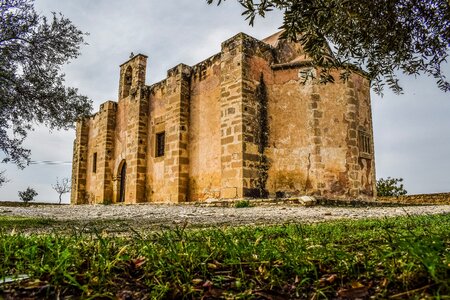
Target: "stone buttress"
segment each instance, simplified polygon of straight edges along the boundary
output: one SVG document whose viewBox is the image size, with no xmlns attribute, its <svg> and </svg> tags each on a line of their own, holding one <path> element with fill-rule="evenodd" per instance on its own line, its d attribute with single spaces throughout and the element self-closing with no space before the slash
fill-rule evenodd
<svg viewBox="0 0 450 300">
<path fill-rule="evenodd" d="M 189 97 L 190 75 L 190 67 L 181 63 L 180 65 L 168 71 L 167 85 L 171 87 L 166 95 L 167 99 L 165 129 L 165 151 L 164 168 L 166 180 L 166 189 L 167 197 L 170 202 L 183 202 L 188 200 L 189 166 L 188 144 L 189 116 Z"/>
</svg>

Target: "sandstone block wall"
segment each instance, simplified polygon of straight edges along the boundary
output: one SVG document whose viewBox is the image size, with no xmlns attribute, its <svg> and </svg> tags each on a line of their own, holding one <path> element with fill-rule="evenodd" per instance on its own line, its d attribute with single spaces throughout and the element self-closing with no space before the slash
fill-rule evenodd
<svg viewBox="0 0 450 300">
<path fill-rule="evenodd" d="M 120 189 L 122 184 L 121 175 L 121 167 L 126 163 L 125 196 L 125 202 L 132 203 L 146 202 L 146 190 L 147 158 L 148 108 L 149 104 L 147 87 L 145 86 L 146 64 L 147 57 L 143 55 L 137 55 L 125 63 L 120 66 L 120 74 L 118 112 L 122 121 L 116 125 L 114 139 L 117 145 L 113 161 L 114 175 L 114 189 L 113 202 L 119 202 Z M 131 78 L 126 78 L 130 74 Z"/>
<path fill-rule="evenodd" d="M 209 58 L 193 67 L 190 84 L 190 91 L 189 112 L 190 110 L 188 147 L 189 157 L 189 195 L 188 199 L 195 199 L 201 201 L 211 198 L 220 198 L 221 192 L 221 176 L 222 172 L 221 165 L 221 145 L 222 131 L 224 137 L 231 134 L 233 128 L 229 127 L 226 129 L 221 129 L 221 108 L 220 104 L 221 94 L 221 54 L 217 54 Z"/>
<path fill-rule="evenodd" d="M 397 197 L 377 197 L 376 201 L 393 203 L 408 204 L 414 205 L 415 204 L 421 205 L 422 204 L 427 204 L 450 205 L 450 193 L 437 193 L 433 194 L 425 194 L 409 195 L 405 195 Z"/>
<path fill-rule="evenodd" d="M 234 199 L 246 197 L 285 197 L 309 194 L 333 198 L 371 199 L 375 196 L 375 176 L 369 84 L 362 74 L 354 72 L 348 81 L 325 85 L 319 83 L 320 68 L 313 67 L 299 44 L 278 40 L 279 33 L 261 41 L 241 33 L 222 43 L 221 52 L 192 67 L 181 64 L 169 70 L 166 79 L 149 86 L 145 84 L 147 56 L 139 54 L 120 66 L 119 99 L 117 103 L 109 101 L 103 104 L 97 114 L 78 123 L 74 151 L 72 203 L 117 203 L 123 198 L 126 203 L 203 201 L 210 198 Z M 312 75 L 305 80 L 304 74 Z"/>
<path fill-rule="evenodd" d="M 71 204 L 82 204 L 86 203 L 86 193 L 87 159 L 88 137 L 88 129 L 86 120 L 82 120 L 77 121 L 76 130 L 76 137 L 74 143 L 73 151 L 72 170 L 72 176 L 71 181 L 72 185 L 71 192 Z"/>
</svg>

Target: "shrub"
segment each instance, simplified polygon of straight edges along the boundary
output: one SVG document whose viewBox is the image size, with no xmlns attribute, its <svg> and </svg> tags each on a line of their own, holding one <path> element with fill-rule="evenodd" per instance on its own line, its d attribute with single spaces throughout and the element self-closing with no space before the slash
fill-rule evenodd
<svg viewBox="0 0 450 300">
<path fill-rule="evenodd" d="M 380 178 L 377 182 L 376 186 L 377 190 L 377 195 L 380 196 L 396 196 L 394 197 L 405 195 L 407 194 L 407 192 L 404 188 L 403 184 L 400 182 L 403 182 L 403 178 L 395 178 L 387 177 L 386 179 Z"/>
<path fill-rule="evenodd" d="M 235 203 L 235 208 L 244 208 L 251 207 L 252 205 L 249 200 L 241 200 L 236 202 Z"/>
<path fill-rule="evenodd" d="M 18 196 L 19 194 L 20 199 L 26 203 L 26 204 L 29 202 L 34 200 L 34 197 L 38 195 L 38 194 L 33 188 L 29 187 L 24 191 L 19 191 Z"/>
</svg>

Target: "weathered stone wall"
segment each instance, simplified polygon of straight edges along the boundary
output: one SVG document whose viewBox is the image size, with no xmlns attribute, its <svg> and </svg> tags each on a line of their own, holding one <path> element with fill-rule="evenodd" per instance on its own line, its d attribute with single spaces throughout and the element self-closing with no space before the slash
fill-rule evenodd
<svg viewBox="0 0 450 300">
<path fill-rule="evenodd" d="M 94 165 L 99 166 L 94 161 L 94 157 L 97 153 L 98 156 L 99 146 L 99 122 L 102 117 L 102 112 L 100 111 L 87 120 L 88 126 L 87 156 L 86 169 L 86 185 L 85 202 L 92 204 L 96 203 L 100 203 L 103 201 L 100 197 L 101 192 L 102 192 L 98 183 L 97 172 L 94 168 Z"/>
<path fill-rule="evenodd" d="M 96 181 L 98 198 L 96 194 L 95 203 L 108 202 L 112 202 L 113 198 L 113 162 L 114 140 L 115 120 L 116 122 L 117 103 L 111 101 L 101 104 L 97 122 L 98 132 L 96 143 L 97 147 L 97 152 Z"/>
<path fill-rule="evenodd" d="M 317 97 L 312 97 L 313 87 L 311 81 L 304 85 L 298 81 L 298 69 L 288 69 L 284 70 L 274 70 L 273 81 L 268 83 L 269 87 L 269 103 L 268 107 L 269 119 L 269 147 L 266 152 L 270 160 L 270 168 L 268 172 L 267 188 L 271 196 L 290 196 L 310 193 L 314 184 L 314 156 L 318 140 L 310 137 L 314 132 L 313 127 L 316 121 L 309 119 L 314 116 L 319 117 L 312 109 L 317 107 Z"/>
<path fill-rule="evenodd" d="M 85 152 L 86 157 L 83 175 L 86 179 L 85 192 L 84 199 L 78 198 L 83 203 L 101 203 L 112 200 L 112 164 L 114 145 L 114 133 L 117 107 L 117 103 L 111 101 L 107 101 L 100 106 L 99 112 L 90 118 L 83 120 L 85 127 L 84 134 L 86 135 L 84 146 L 86 147 Z"/>
<path fill-rule="evenodd" d="M 427 194 L 407 195 L 396 197 L 377 197 L 376 200 L 380 202 L 398 203 L 405 204 L 433 204 L 446 205 L 450 205 L 450 193 L 436 193 L 434 194 Z"/>
<path fill-rule="evenodd" d="M 127 133 L 127 142 L 125 155 L 126 159 L 127 167 L 126 201 L 132 203 L 146 202 L 145 188 L 147 169 L 147 156 L 148 112 L 148 100 L 146 88 L 142 87 L 136 90 L 135 97 L 130 99 L 128 104 L 127 125 L 126 131 Z M 120 164 L 121 159 L 117 159 L 115 164 Z M 119 172 L 118 167 L 116 172 Z"/>
<path fill-rule="evenodd" d="M 147 192 L 147 201 L 160 202 L 179 202 L 188 200 L 189 186 L 189 161 L 188 142 L 190 110 L 189 106 L 190 92 L 190 75 L 191 71 L 189 66 L 181 64 L 176 67 L 169 70 L 167 79 L 154 85 L 149 88 L 150 92 L 149 96 L 150 106 L 149 114 L 151 120 L 151 125 L 148 130 L 150 138 L 148 140 L 149 145 L 148 176 L 146 188 Z M 165 132 L 165 145 L 164 156 L 160 157 L 156 157 L 156 135 L 161 132 Z"/>
<path fill-rule="evenodd" d="M 309 194 L 331 197 L 341 196 L 345 198 L 371 198 L 375 185 L 375 175 L 373 163 L 373 144 L 371 140 L 371 156 L 367 158 L 360 157 L 358 141 L 358 131 L 363 130 L 372 136 L 369 88 L 368 81 L 358 74 L 353 74 L 348 82 L 337 81 L 333 84 L 324 85 L 317 82 L 317 79 L 311 78 L 304 83 L 303 73 L 309 72 L 317 78 L 320 70 L 300 65 L 280 66 L 274 68 L 274 81 L 269 90 L 269 108 L 270 128 L 268 153 L 271 165 L 269 172 L 268 188 L 271 195 L 290 196 Z M 334 77 L 339 78 L 337 71 Z"/>
<path fill-rule="evenodd" d="M 119 128 L 117 125 L 116 130 L 126 133 L 126 143 L 119 154 L 115 159 L 115 178 L 116 184 L 114 201 L 118 203 L 118 199 L 120 184 L 120 166 L 124 159 L 126 163 L 126 178 L 125 201 L 131 203 L 146 202 L 146 192 L 145 188 L 147 171 L 147 144 L 148 122 L 148 94 L 145 85 L 146 63 L 147 57 L 143 55 L 138 55 L 121 65 L 121 79 L 119 91 L 122 91 L 122 98 L 119 98 L 119 103 L 126 102 L 127 111 L 124 115 L 124 121 L 121 125 L 126 127 Z M 128 95 L 124 94 L 126 82 L 125 74 L 131 67 L 132 73 Z"/>
<path fill-rule="evenodd" d="M 165 134 L 166 139 L 164 169 L 166 184 L 166 193 L 165 198 L 172 202 L 183 202 L 188 200 L 189 166 L 188 140 L 189 124 L 189 96 L 190 84 L 189 79 L 190 71 L 190 67 L 182 64 L 168 71 L 167 83 L 169 88 L 166 96 L 167 102 L 166 111 Z"/>
<path fill-rule="evenodd" d="M 116 123 L 114 135 L 114 146 L 113 173 L 113 202 L 115 203 L 119 201 L 120 177 L 120 168 L 124 162 L 126 164 L 127 155 L 129 132 L 127 131 L 128 123 L 129 118 L 128 117 L 130 107 L 129 98 L 120 100 L 118 103 L 116 118 Z"/>
<path fill-rule="evenodd" d="M 121 76 L 119 84 L 119 102 L 108 101 L 102 104 L 98 113 L 91 117 L 84 120 L 86 126 L 84 132 L 86 141 L 78 143 L 86 148 L 85 152 L 87 157 L 83 174 L 86 178 L 84 194 L 84 203 L 110 203 L 118 201 L 119 167 L 124 160 L 127 164 L 126 189 L 125 198 L 127 202 L 133 203 L 145 201 L 146 151 L 146 140 L 148 116 L 148 104 L 145 86 L 145 79 L 146 57 L 142 55 L 138 55 L 121 65 Z M 129 75 L 128 82 L 124 79 L 125 73 Z M 81 195 L 77 195 L 78 202 L 82 201 Z M 128 85 L 126 97 L 124 85 Z M 79 188 L 76 192 L 82 192 Z"/>
<path fill-rule="evenodd" d="M 201 201 L 210 198 L 219 198 L 221 187 L 221 126 L 220 122 L 221 116 L 220 100 L 221 94 L 220 80 L 221 76 L 221 54 L 213 56 L 202 62 L 192 67 L 190 98 L 190 108 L 189 131 L 188 147 L 189 155 L 189 199 L 195 201 Z M 231 135 L 231 127 L 227 130 Z"/>
<path fill-rule="evenodd" d="M 146 56 L 138 54 L 120 66 L 119 101 L 103 103 L 98 114 L 79 123 L 74 148 L 73 183 L 72 203 L 119 202 L 121 187 L 125 186 L 125 203 L 202 201 L 211 198 L 230 199 L 234 198 L 275 196 L 284 197 L 310 194 L 334 198 L 373 198 L 375 191 L 375 176 L 371 112 L 368 80 L 354 72 L 346 83 L 337 80 L 334 84 L 320 85 L 317 80 L 320 70 L 312 67 L 299 44 L 278 40 L 279 33 L 261 41 L 241 33 L 222 43 L 221 52 L 192 67 L 181 64 L 169 70 L 166 79 L 150 86 L 145 85 Z M 165 135 L 164 155 L 156 155 L 157 135 Z M 122 185 L 121 170 L 126 164 L 126 179 Z M 303 75 L 307 73 L 311 75 L 306 81 Z"/>
<path fill-rule="evenodd" d="M 311 123 L 313 134 L 310 138 L 314 144 L 312 159 L 312 167 L 317 169 L 314 175 L 314 181 L 317 192 L 312 193 L 329 197 L 336 195 L 341 195 L 347 198 L 353 189 L 351 177 L 354 171 L 349 164 L 349 160 L 353 159 L 353 149 L 349 142 L 354 137 L 349 133 L 348 118 L 348 110 L 347 89 L 346 84 L 338 80 L 335 84 L 329 85 L 322 88 L 320 83 L 313 82 L 313 93 L 311 99 L 309 112 L 313 119 Z M 335 72 L 334 77 L 339 79 L 339 73 Z M 358 196 L 357 192 L 354 197 Z"/>
<path fill-rule="evenodd" d="M 165 157 L 156 157 L 156 134 L 165 131 L 166 127 L 166 105 L 167 107 L 166 93 L 169 88 L 167 80 L 164 80 L 151 86 L 150 85 L 149 102 L 149 123 L 147 144 L 148 152 L 147 166 L 146 195 L 147 202 L 168 202 L 166 187 L 165 164 Z"/>
<path fill-rule="evenodd" d="M 221 60 L 221 74 L 220 78 L 221 92 L 220 103 L 221 115 L 220 119 L 221 129 L 221 185 L 220 198 L 243 198 L 243 143 L 242 97 L 243 82 L 242 78 L 243 68 L 242 64 L 243 58 L 243 42 L 245 38 L 245 34 L 238 34 L 238 35 L 222 43 Z"/>
<path fill-rule="evenodd" d="M 268 193 L 266 184 L 268 175 L 267 171 L 270 166 L 270 162 L 267 155 L 269 132 L 269 122 L 268 107 L 270 100 L 268 92 L 268 88 L 272 82 L 273 73 L 270 67 L 274 62 L 274 58 L 272 48 L 267 44 L 246 35 L 244 40 L 243 75 L 242 102 L 243 134 L 243 194 L 247 197 L 266 197 Z"/>
<path fill-rule="evenodd" d="M 358 185 L 359 193 L 360 197 L 370 199 L 376 196 L 375 157 L 373 135 L 373 126 L 370 95 L 370 84 L 369 80 L 354 73 L 351 78 L 347 83 L 349 90 L 348 94 L 349 104 L 355 103 L 357 130 L 357 136 L 362 132 L 368 133 L 369 143 L 370 155 L 361 152 L 362 145 L 359 139 L 357 139 L 358 149 L 358 159 L 359 170 L 356 181 L 354 181 L 354 185 Z"/>
<path fill-rule="evenodd" d="M 88 132 L 88 125 L 86 120 L 82 119 L 77 122 L 76 129 L 76 137 L 74 141 L 73 153 L 72 170 L 72 177 L 71 184 L 72 182 L 71 193 L 71 204 L 86 204 L 86 178 L 87 166 Z"/>
</svg>

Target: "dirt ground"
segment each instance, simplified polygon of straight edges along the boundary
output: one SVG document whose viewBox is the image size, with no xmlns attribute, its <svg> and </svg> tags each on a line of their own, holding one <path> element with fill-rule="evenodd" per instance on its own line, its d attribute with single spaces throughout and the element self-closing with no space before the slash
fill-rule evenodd
<svg viewBox="0 0 450 300">
<path fill-rule="evenodd" d="M 189 205 L 140 204 L 138 205 L 43 205 L 17 206 L 0 206 L 0 216 L 26 217 L 51 220 L 49 227 L 60 227 L 66 225 L 70 227 L 88 227 L 92 224 L 103 224 L 103 229 L 114 232 L 119 232 L 130 228 L 143 230 L 150 229 L 159 229 L 178 226 L 201 227 L 283 224 L 290 223 L 307 223 L 341 219 L 379 218 L 394 216 L 437 214 L 450 214 L 450 205 L 430 206 L 365 207 L 348 207 L 312 206 L 308 207 L 297 205 L 281 204 L 240 208 L 230 207 L 209 207 Z"/>
</svg>

